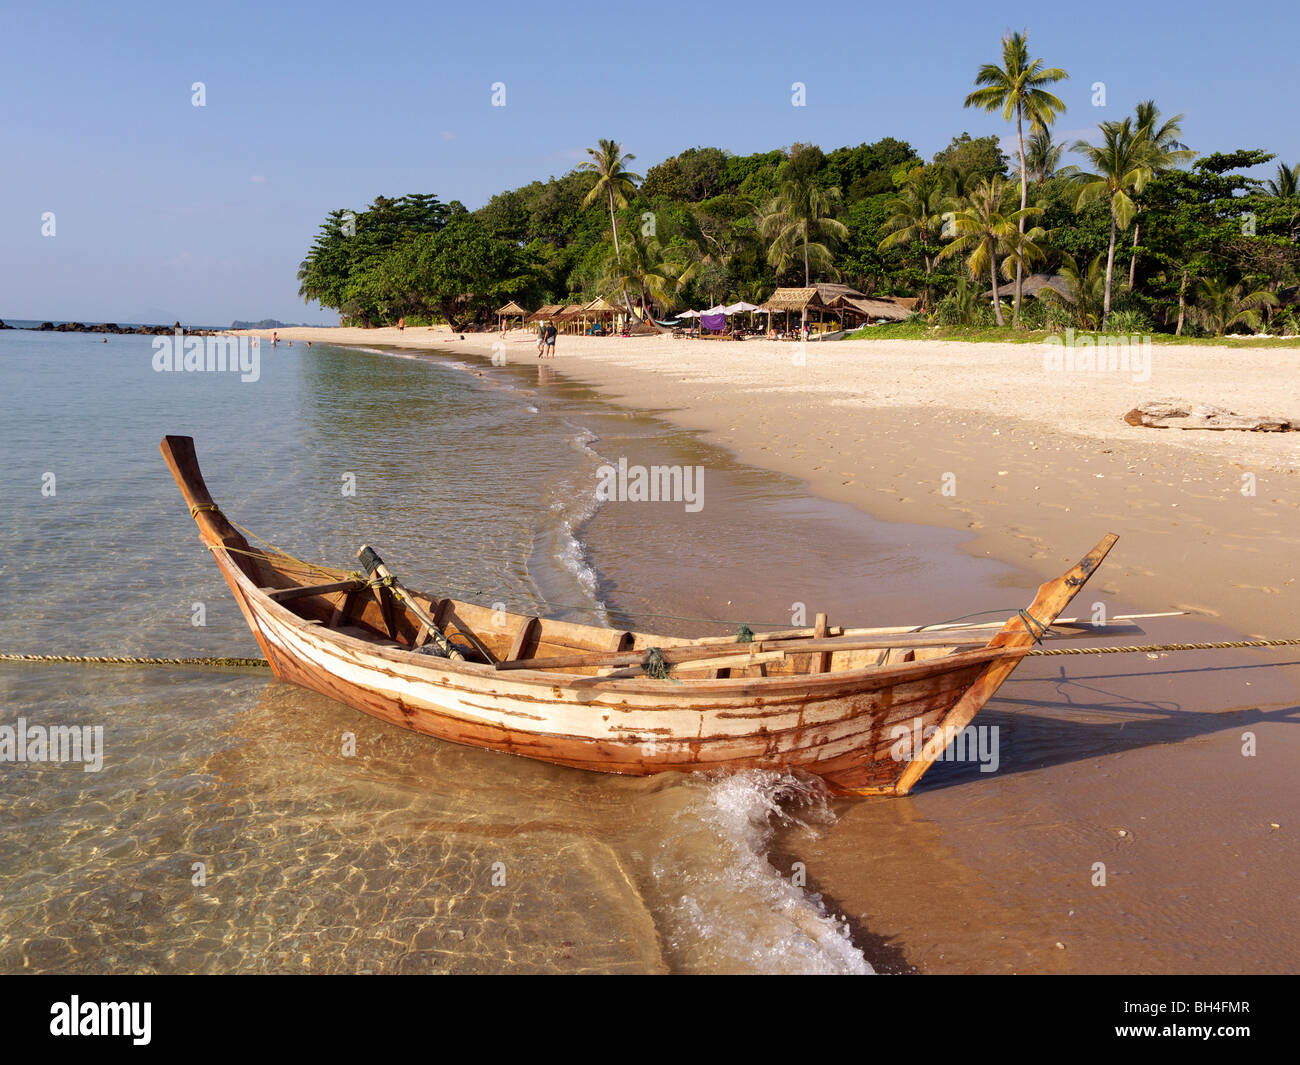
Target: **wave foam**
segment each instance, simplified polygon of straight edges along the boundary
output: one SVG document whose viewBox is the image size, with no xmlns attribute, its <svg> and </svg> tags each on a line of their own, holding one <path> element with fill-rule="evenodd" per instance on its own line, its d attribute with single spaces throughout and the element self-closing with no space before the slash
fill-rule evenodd
<svg viewBox="0 0 1300 1065">
<path fill-rule="evenodd" d="M 676 815 L 673 834 L 663 842 L 651 871 L 662 896 L 659 911 L 676 965 L 689 971 L 869 975 L 875 971 L 850 938 L 846 920 L 829 912 L 820 897 L 806 892 L 781 874 L 766 855 L 777 829 L 792 828 L 814 831 L 810 822 L 830 823 L 834 818 L 819 787 L 786 773 L 751 769 L 713 780 Z M 793 806 L 803 808 L 800 817 L 790 811 Z"/>
</svg>

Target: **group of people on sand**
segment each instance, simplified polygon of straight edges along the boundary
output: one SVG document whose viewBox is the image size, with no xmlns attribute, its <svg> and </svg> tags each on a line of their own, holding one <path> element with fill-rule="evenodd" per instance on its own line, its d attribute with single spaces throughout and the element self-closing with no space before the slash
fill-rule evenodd
<svg viewBox="0 0 1300 1065">
<path fill-rule="evenodd" d="M 539 358 L 555 358 L 555 346 L 557 330 L 552 322 L 548 320 L 543 328 L 539 331 L 537 349 Z"/>
</svg>

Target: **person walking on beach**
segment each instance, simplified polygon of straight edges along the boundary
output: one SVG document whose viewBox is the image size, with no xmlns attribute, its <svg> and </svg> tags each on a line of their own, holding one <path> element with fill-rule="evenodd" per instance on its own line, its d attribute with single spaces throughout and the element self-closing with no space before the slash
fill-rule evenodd
<svg viewBox="0 0 1300 1065">
<path fill-rule="evenodd" d="M 405 325 L 405 321 L 404 316 L 399 317 L 398 327 L 400 332 L 404 332 Z"/>
<path fill-rule="evenodd" d="M 553 322 L 548 321 L 543 334 L 544 344 L 547 357 L 554 358 L 557 332 Z"/>
</svg>

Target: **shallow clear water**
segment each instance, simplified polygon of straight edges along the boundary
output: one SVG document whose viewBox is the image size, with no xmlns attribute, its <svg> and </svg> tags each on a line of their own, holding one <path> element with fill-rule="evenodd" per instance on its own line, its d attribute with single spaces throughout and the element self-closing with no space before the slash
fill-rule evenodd
<svg viewBox="0 0 1300 1065">
<path fill-rule="evenodd" d="M 579 772 L 417 737 L 260 672 L 0 663 L 0 723 L 102 728 L 103 767 L 0 760 L 0 972 L 671 972 L 1068 971 L 1286 971 L 1294 967 L 1293 856 L 1280 833 L 1294 769 L 1294 686 L 1255 652 L 1154 663 L 1141 656 L 1027 662 L 979 719 L 1002 730 L 1001 769 L 941 762 L 907 799 L 832 803 L 806 782 L 773 773 L 634 779 Z M 797 482 L 740 465 L 693 434 L 605 403 L 547 366 L 466 364 L 454 356 L 263 345 L 260 379 L 153 371 L 151 339 L 1 331 L 0 336 L 0 652 L 249 656 L 259 653 L 156 451 L 164 433 L 193 435 L 211 491 L 230 517 L 301 558 L 344 567 L 368 541 L 413 588 L 556 615 L 678 633 L 725 633 L 741 622 L 784 626 L 824 609 L 835 623 L 931 622 L 1028 603 L 1032 576 L 961 553 L 955 533 L 877 522 L 849 508 L 816 501 Z M 618 461 L 703 467 L 704 507 L 596 499 L 597 470 Z M 1168 626 L 1165 638 L 1227 639 L 1232 633 Z M 1088 880 L 1098 858 L 1118 874 L 1102 894 Z M 1260 758 L 1239 757 L 1242 729 L 1259 730 Z M 1206 940 L 1207 913 L 1223 926 Z"/>
<path fill-rule="evenodd" d="M 249 672 L 6 664 L 0 665 L 4 723 L 102 727 L 104 768 L 5 762 L 0 768 L 0 816 L 15 829 L 0 856 L 0 971 L 871 971 L 836 914 L 768 862 L 773 834 L 815 834 L 834 817 L 814 788 L 776 774 L 630 781 L 542 765 L 405 734 L 321 697 Z M 0 490 L 6 503 L 0 518 L 0 650 L 43 654 L 254 655 L 257 647 L 197 536 L 156 447 L 164 433 L 192 435 L 213 496 L 239 522 L 300 558 L 345 566 L 365 540 L 413 587 L 587 620 L 607 614 L 639 627 L 722 632 L 683 617 L 785 624 L 800 600 L 811 610 L 858 601 L 864 588 L 902 605 L 906 582 L 932 543 L 898 548 L 842 508 L 809 504 L 794 485 L 744 468 L 661 423 L 627 414 L 533 366 L 480 370 L 446 358 L 302 346 L 260 347 L 260 379 L 243 383 L 236 374 L 155 372 L 151 338 L 0 333 Z M 695 515 L 679 504 L 599 503 L 595 469 L 618 458 L 704 466 L 708 504 Z M 787 582 L 755 582 L 755 560 L 794 551 Z M 854 562 L 827 575 L 820 552 L 844 553 L 846 536 L 862 541 Z"/>
</svg>

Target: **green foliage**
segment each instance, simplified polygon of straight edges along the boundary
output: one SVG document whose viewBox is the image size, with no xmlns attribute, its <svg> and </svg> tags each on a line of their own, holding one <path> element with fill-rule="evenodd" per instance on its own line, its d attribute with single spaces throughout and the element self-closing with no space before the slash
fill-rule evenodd
<svg viewBox="0 0 1300 1065">
<path fill-rule="evenodd" d="M 947 148 L 935 154 L 932 164 L 947 171 L 951 178 L 950 192 L 955 195 L 965 195 L 981 183 L 996 177 L 1005 178 L 1008 172 L 1008 158 L 1001 150 L 998 137 L 992 135 L 975 139 L 964 131 L 959 137 L 955 137 Z"/>
<path fill-rule="evenodd" d="M 1140 309 L 1121 309 L 1113 312 L 1107 327 L 1110 331 L 1123 335 L 1144 335 L 1151 332 L 1151 322 Z"/>
<path fill-rule="evenodd" d="M 927 164 L 906 141 L 893 138 L 827 150 L 808 144 L 738 157 L 715 147 L 693 147 L 650 168 L 640 185 L 620 144 L 602 141 L 584 168 L 498 193 L 474 213 L 429 194 L 383 197 L 355 213 L 340 208 L 327 214 L 298 270 L 301 297 L 338 309 L 348 322 L 366 325 L 443 318 L 467 326 L 512 297 L 528 306 L 622 294 L 658 313 L 743 299 L 761 303 L 776 285 L 841 280 L 867 293 L 919 296 L 941 329 L 977 330 L 1000 314 L 986 294 L 1021 269 L 1046 271 L 1085 291 L 1080 305 L 1050 296 L 1023 301 L 1021 323 L 1029 331 L 1098 327 L 1105 312 L 1105 264 L 1114 234 L 1117 269 L 1111 280 L 1111 325 L 1134 322 L 1173 332 L 1182 298 L 1184 333 L 1263 328 L 1275 333 L 1296 328 L 1296 310 L 1278 305 L 1275 296 L 1300 282 L 1300 198 L 1294 191 L 1295 168 L 1281 167 L 1272 181 L 1249 179 L 1244 172 L 1274 158 L 1258 148 L 1208 155 L 1183 168 L 1177 117 L 1165 121 L 1149 100 L 1128 120 L 1103 125 L 1100 145 L 1088 146 L 1091 175 L 1071 174 L 1045 126 L 1030 125 L 1026 142 L 1027 212 L 1018 212 L 1019 189 L 996 137 L 957 136 Z M 1071 279 L 1072 264 L 1082 264 L 1083 277 Z M 918 317 L 911 329 L 932 328 Z"/>
</svg>

